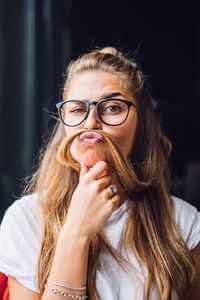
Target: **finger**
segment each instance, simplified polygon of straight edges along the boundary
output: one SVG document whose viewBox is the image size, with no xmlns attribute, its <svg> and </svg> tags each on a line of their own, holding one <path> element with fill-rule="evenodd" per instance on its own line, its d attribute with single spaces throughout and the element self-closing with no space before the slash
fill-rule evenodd
<svg viewBox="0 0 200 300">
<path fill-rule="evenodd" d="M 104 161 L 100 161 L 96 163 L 88 172 L 85 176 L 85 178 L 86 178 L 90 180 L 100 179 L 98 178 L 101 177 L 102 174 L 107 174 L 109 169 L 109 165 Z"/>
<path fill-rule="evenodd" d="M 88 168 L 85 164 L 81 162 L 80 165 L 81 166 L 79 178 L 80 179 L 86 174 L 88 174 L 86 173 L 90 170 Z"/>
<path fill-rule="evenodd" d="M 113 196 L 111 200 L 110 200 L 112 208 L 113 212 L 114 211 L 120 207 L 120 199 L 119 195 L 115 195 L 114 198 Z"/>
<path fill-rule="evenodd" d="M 120 199 L 119 195 L 115 195 L 115 196 L 111 198 L 108 202 L 109 205 L 111 210 L 114 211 L 118 209 L 120 205 Z"/>
<path fill-rule="evenodd" d="M 99 179 L 98 179 L 97 183 L 98 181 L 98 191 L 100 191 L 107 188 L 112 182 L 112 177 L 109 175 L 105 175 L 107 176 L 102 177 Z"/>
<path fill-rule="evenodd" d="M 113 194 L 112 188 L 111 190 L 109 183 L 107 186 L 107 188 L 105 188 L 103 192 L 104 196 L 107 200 L 113 199 L 117 194 L 118 196 L 117 192 L 116 194 Z"/>
<path fill-rule="evenodd" d="M 113 196 L 116 195 L 118 191 L 117 192 L 117 187 L 114 185 L 109 185 L 108 188 L 109 188 L 111 193 L 111 197 L 115 197 Z"/>
</svg>

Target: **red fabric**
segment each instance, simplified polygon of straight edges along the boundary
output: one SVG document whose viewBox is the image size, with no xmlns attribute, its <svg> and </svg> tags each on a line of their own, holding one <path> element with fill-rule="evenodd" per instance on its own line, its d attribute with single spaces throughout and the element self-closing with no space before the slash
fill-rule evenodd
<svg viewBox="0 0 200 300">
<path fill-rule="evenodd" d="M 8 282 L 8 279 L 6 275 L 0 272 L 0 300 L 9 300 Z"/>
</svg>

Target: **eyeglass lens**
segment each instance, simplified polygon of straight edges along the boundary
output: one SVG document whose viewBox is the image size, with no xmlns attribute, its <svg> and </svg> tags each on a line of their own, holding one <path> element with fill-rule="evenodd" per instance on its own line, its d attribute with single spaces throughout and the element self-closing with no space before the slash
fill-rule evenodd
<svg viewBox="0 0 200 300">
<path fill-rule="evenodd" d="M 126 104 L 118 100 L 112 99 L 113 100 L 108 99 L 110 100 L 106 100 L 99 102 L 98 106 L 97 106 L 99 117 L 104 123 L 111 125 L 117 125 L 123 123 L 127 116 L 129 108 Z M 85 103 L 81 101 L 76 100 L 78 101 L 73 100 L 73 101 L 66 102 L 62 105 L 61 110 L 61 116 L 64 123 L 69 126 L 75 126 L 81 124 L 85 118 L 87 114 L 89 109 Z"/>
</svg>

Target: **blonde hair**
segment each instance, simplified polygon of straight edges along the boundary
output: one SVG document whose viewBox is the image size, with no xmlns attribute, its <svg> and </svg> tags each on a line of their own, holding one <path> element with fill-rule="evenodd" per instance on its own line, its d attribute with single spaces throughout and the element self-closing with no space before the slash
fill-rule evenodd
<svg viewBox="0 0 200 300">
<path fill-rule="evenodd" d="M 129 158 L 124 157 L 124 154 L 118 151 L 118 147 L 112 139 L 108 137 L 108 142 L 112 147 L 114 160 L 118 160 L 124 180 L 122 186 L 126 188 L 126 192 L 128 196 L 129 218 L 124 232 L 123 243 L 126 249 L 130 248 L 142 267 L 146 266 L 148 270 L 148 276 L 146 284 L 146 299 L 149 299 L 152 286 L 157 285 L 161 300 L 169 300 L 173 292 L 177 293 L 179 299 L 183 299 L 186 291 L 194 278 L 195 274 L 194 265 L 188 249 L 174 220 L 172 203 L 169 192 L 169 174 L 167 163 L 171 150 L 171 144 L 161 131 L 159 122 L 155 116 L 154 105 L 142 71 L 134 59 L 129 59 L 115 49 L 111 47 L 99 49 L 83 55 L 69 65 L 63 95 L 65 97 L 72 79 L 75 75 L 88 70 L 98 70 L 108 72 L 117 76 L 128 88 L 136 99 L 137 105 L 138 121 L 135 141 Z M 70 166 L 64 164 L 65 156 L 65 138 L 64 125 L 60 123 L 56 125 L 48 144 L 40 159 L 38 169 L 33 176 L 31 181 L 25 190 L 25 193 L 36 192 L 40 195 L 44 219 L 43 235 L 38 267 L 38 277 L 41 294 L 43 293 L 44 285 L 50 271 L 55 251 L 58 235 L 67 217 L 67 212 L 73 192 L 78 184 L 78 171 Z M 93 300 L 100 300 L 95 283 L 96 271 L 99 265 L 98 259 L 100 248 L 104 247 L 125 270 L 129 263 L 112 248 L 100 231 L 92 240 L 89 253 L 88 288 L 89 298 Z M 60 159 L 56 158 L 58 154 Z"/>
</svg>

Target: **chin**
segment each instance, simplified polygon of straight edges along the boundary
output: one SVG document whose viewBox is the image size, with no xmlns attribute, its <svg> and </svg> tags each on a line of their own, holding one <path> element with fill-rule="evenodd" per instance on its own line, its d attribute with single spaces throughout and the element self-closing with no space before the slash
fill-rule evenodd
<svg viewBox="0 0 200 300">
<path fill-rule="evenodd" d="M 107 159 L 105 155 L 98 155 L 98 153 L 91 151 L 90 151 L 86 153 L 82 156 L 81 162 L 85 164 L 86 166 L 90 167 L 94 166 L 97 162 L 102 161 L 107 161 Z"/>
<path fill-rule="evenodd" d="M 97 162 L 102 161 L 104 161 L 109 162 L 110 158 L 110 156 L 107 150 L 107 149 L 106 145 L 102 143 L 94 146 L 82 147 L 83 146 L 77 147 L 72 147 L 71 150 L 71 154 L 77 162 L 81 162 L 85 164 L 86 166 L 90 167 L 94 166 Z"/>
</svg>

